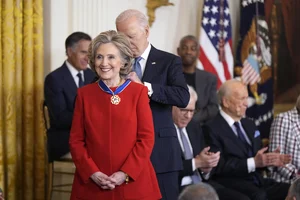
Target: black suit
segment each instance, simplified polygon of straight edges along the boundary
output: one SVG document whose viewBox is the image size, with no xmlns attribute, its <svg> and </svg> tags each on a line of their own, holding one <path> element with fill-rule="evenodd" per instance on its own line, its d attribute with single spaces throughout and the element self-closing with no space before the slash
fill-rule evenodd
<svg viewBox="0 0 300 200">
<path fill-rule="evenodd" d="M 172 116 L 172 106 L 186 107 L 189 101 L 189 92 L 183 75 L 181 59 L 179 57 L 169 53 L 161 51 L 151 46 L 151 49 L 147 61 L 144 73 L 142 79 L 143 82 L 151 83 L 153 91 L 153 93 L 150 98 L 150 105 L 152 112 L 155 131 L 155 142 L 151 158 L 152 163 L 157 175 L 158 180 L 163 198 L 172 200 L 177 198 L 179 191 L 177 181 L 178 183 L 178 171 L 182 169 L 181 152 L 177 136 L 176 130 L 173 123 Z"/>
<path fill-rule="evenodd" d="M 207 145 L 205 144 L 205 140 L 204 135 L 202 131 L 202 129 L 199 124 L 193 121 L 191 121 L 186 128 L 187 133 L 193 150 L 193 154 L 195 158 Z M 220 199 L 221 200 L 230 200 L 234 199 L 243 200 L 249 200 L 249 198 L 242 194 L 238 192 L 231 189 L 225 187 L 219 184 L 214 181 L 209 180 L 208 183 L 214 187 Z M 181 186 L 181 181 L 184 176 L 189 176 L 193 175 L 192 159 L 186 160 L 185 161 L 184 157 L 182 153 L 183 165 L 183 170 L 180 172 L 179 177 L 179 182 Z M 205 182 L 207 182 L 203 176 L 202 179 Z M 183 190 L 185 186 L 181 187 L 180 186 L 181 190 Z"/>
<path fill-rule="evenodd" d="M 202 124 L 214 118 L 217 114 L 219 109 L 218 110 L 217 88 L 217 77 L 213 74 L 209 72 L 202 70 L 200 70 L 196 68 L 194 76 L 194 80 L 188 80 L 190 76 L 191 75 L 185 73 L 185 78 L 187 79 L 187 83 L 192 83 L 192 87 L 193 85 L 198 96 L 198 98 L 196 104 L 196 109 L 198 112 L 193 116 L 193 120 Z"/>
<path fill-rule="evenodd" d="M 68 68 L 65 63 L 63 65 L 46 76 L 45 80 L 44 89 L 44 93 L 46 104 L 48 108 L 50 117 L 50 128 L 47 132 L 48 142 L 48 151 L 49 161 L 57 160 L 58 159 L 69 152 L 69 132 L 72 124 L 72 120 L 74 107 L 74 103 L 77 93 L 77 86 Z M 84 84 L 89 84 L 95 78 L 95 74 L 92 70 L 88 69 L 84 71 Z"/>
<path fill-rule="evenodd" d="M 276 199 L 284 199 L 287 193 L 289 185 L 287 184 L 275 184 L 274 180 L 264 179 L 258 169 L 254 172 L 248 173 L 247 159 L 249 158 L 246 145 L 241 142 L 227 122 L 220 113 L 215 118 L 204 127 L 204 131 L 211 147 L 211 152 L 221 151 L 221 156 L 218 165 L 214 172 L 212 179 L 226 186 L 237 190 L 247 195 L 252 199 L 260 199 L 264 200 L 268 198 L 269 200 Z M 250 120 L 244 117 L 241 121 L 242 126 L 251 142 L 253 154 L 255 156 L 257 152 L 261 147 L 261 139 L 257 131 L 255 124 Z"/>
</svg>

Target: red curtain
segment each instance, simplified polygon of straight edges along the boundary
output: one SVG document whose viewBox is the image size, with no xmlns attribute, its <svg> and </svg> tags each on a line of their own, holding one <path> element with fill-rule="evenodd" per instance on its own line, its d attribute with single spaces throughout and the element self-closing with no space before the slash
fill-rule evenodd
<svg viewBox="0 0 300 200">
<path fill-rule="evenodd" d="M 293 71 L 297 74 L 297 83 L 300 83 L 300 36 L 300 22 L 296 22 L 300 19 L 300 1 L 298 0 L 281 0 L 283 18 L 284 22 L 284 26 L 286 38 L 287 43 L 291 58 Z"/>
</svg>

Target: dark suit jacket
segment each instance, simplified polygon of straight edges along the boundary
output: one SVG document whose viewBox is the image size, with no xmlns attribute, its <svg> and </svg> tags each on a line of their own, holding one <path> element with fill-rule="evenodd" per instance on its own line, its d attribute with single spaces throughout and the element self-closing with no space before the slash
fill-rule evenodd
<svg viewBox="0 0 300 200">
<path fill-rule="evenodd" d="M 196 103 L 196 108 L 198 112 L 194 115 L 193 120 L 202 124 L 209 120 L 210 120 L 216 116 L 218 112 L 218 108 L 217 89 L 217 77 L 213 74 L 203 70 L 196 69 L 195 80 L 196 91 L 198 96 L 198 99 Z"/>
<path fill-rule="evenodd" d="M 215 169 L 212 179 L 221 182 L 225 180 L 229 180 L 231 181 L 235 178 L 240 179 L 253 180 L 254 174 L 262 183 L 262 177 L 259 171 L 248 173 L 247 161 L 248 157 L 247 150 L 246 146 L 240 141 L 231 128 L 225 120 L 219 113 L 215 118 L 206 125 L 203 128 L 207 140 L 212 152 L 220 151 L 221 153 L 220 159 L 218 165 Z M 254 137 L 256 132 L 257 128 L 252 120 L 245 118 L 241 119 L 241 123 L 248 137 L 251 142 L 254 156 L 261 147 L 261 141 L 260 136 Z"/>
<path fill-rule="evenodd" d="M 148 57 L 145 70 L 143 76 L 142 81 L 151 83 L 153 91 L 153 93 L 150 99 L 150 105 L 152 112 L 155 131 L 155 143 L 151 158 L 152 163 L 155 169 L 156 173 L 162 173 L 182 170 L 181 152 L 179 142 L 178 142 L 176 130 L 173 123 L 172 116 L 172 106 L 186 107 L 189 101 L 189 92 L 183 75 L 181 59 L 179 57 L 169 53 L 158 50 L 152 46 Z"/>
<path fill-rule="evenodd" d="M 52 161 L 58 159 L 65 154 L 69 152 L 69 132 L 71 128 L 74 106 L 75 98 L 77 94 L 77 87 L 75 82 L 70 72 L 65 63 L 63 65 L 46 76 L 44 87 L 44 93 L 46 104 L 48 108 L 50 117 L 50 128 L 47 132 L 48 140 L 48 151 L 49 161 Z M 95 78 L 95 74 L 92 70 L 88 69 L 84 71 L 84 85 L 89 83 Z"/>
<path fill-rule="evenodd" d="M 205 147 L 205 138 L 203 134 L 202 130 L 199 124 L 195 122 L 191 121 L 186 128 L 187 133 L 192 147 L 193 149 L 193 153 L 194 157 L 200 153 Z M 179 172 L 179 180 L 181 184 L 181 179 L 185 176 L 189 176 L 193 175 L 192 160 L 193 159 L 185 160 L 183 155 L 182 153 L 183 166 L 183 170 Z"/>
</svg>

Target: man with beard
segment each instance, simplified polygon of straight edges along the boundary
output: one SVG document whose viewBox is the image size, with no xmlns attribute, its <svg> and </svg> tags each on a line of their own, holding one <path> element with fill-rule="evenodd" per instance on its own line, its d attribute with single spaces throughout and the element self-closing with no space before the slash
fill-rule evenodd
<svg viewBox="0 0 300 200">
<path fill-rule="evenodd" d="M 183 70 L 184 74 L 187 84 L 193 86 L 197 92 L 198 98 L 196 105 L 196 112 L 193 117 L 193 121 L 198 122 L 202 125 L 207 121 L 215 117 L 218 112 L 218 104 L 216 92 L 217 88 L 217 77 L 214 75 L 206 71 L 197 69 L 196 67 L 199 54 L 200 48 L 198 41 L 195 37 L 191 35 L 187 35 L 180 40 L 179 46 L 177 50 L 178 55 L 182 58 L 183 66 Z"/>
</svg>

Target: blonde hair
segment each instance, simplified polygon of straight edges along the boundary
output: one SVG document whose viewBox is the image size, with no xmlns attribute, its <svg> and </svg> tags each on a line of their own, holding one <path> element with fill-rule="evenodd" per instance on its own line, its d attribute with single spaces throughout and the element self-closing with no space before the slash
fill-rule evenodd
<svg viewBox="0 0 300 200">
<path fill-rule="evenodd" d="M 95 71 L 95 59 L 96 53 L 99 47 L 103 44 L 111 43 L 116 46 L 120 53 L 122 61 L 124 65 L 120 70 L 120 76 L 124 78 L 128 75 L 132 68 L 133 59 L 133 55 L 131 50 L 130 48 L 130 44 L 127 38 L 124 34 L 117 32 L 113 30 L 108 30 L 110 31 L 103 32 L 93 39 L 89 46 L 88 53 L 89 64 L 93 71 Z"/>
</svg>

